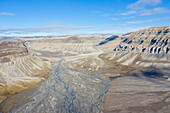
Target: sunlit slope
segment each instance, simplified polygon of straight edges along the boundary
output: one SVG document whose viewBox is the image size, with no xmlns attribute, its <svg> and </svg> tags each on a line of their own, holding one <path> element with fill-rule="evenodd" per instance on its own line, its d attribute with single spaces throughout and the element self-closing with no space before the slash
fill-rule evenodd
<svg viewBox="0 0 170 113">
<path fill-rule="evenodd" d="M 164 68 L 170 68 L 170 51 L 169 53 L 170 45 L 170 27 L 153 27 L 153 28 L 141 30 L 136 32 L 129 33 L 124 35 L 122 35 L 113 40 L 101 45 L 99 44 L 100 48 L 106 49 L 110 50 L 102 54 L 101 57 L 111 60 L 114 60 L 124 65 L 137 65 L 146 67 L 153 66 L 151 67 Z"/>
<path fill-rule="evenodd" d="M 27 89 L 38 84 L 44 80 L 44 78 L 48 77 L 50 75 L 51 71 L 51 64 L 48 62 L 43 61 L 43 60 L 36 56 L 30 53 L 27 48 L 21 40 L 11 39 L 1 39 L 0 42 L 0 56 L 1 54 L 0 61 L 1 61 L 0 66 L 0 96 L 2 99 L 5 98 L 5 97 L 20 91 Z"/>
</svg>

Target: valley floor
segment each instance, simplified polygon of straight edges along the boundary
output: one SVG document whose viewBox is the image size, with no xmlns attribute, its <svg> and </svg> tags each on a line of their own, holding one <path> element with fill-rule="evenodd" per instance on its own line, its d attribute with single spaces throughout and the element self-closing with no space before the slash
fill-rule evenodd
<svg viewBox="0 0 170 113">
<path fill-rule="evenodd" d="M 170 82 L 164 77 L 168 76 L 169 71 L 167 70 L 160 70 L 152 68 L 143 68 L 129 67 L 118 64 L 114 62 L 112 62 L 112 65 L 108 65 L 111 63 L 110 61 L 107 65 L 107 60 L 101 59 L 103 58 L 99 56 L 98 59 L 100 59 L 106 67 L 100 68 L 99 72 L 103 74 L 105 78 L 111 81 L 111 85 L 108 90 L 108 91 L 105 96 L 104 103 L 104 107 L 103 112 L 106 113 L 125 113 L 129 112 L 138 113 L 149 113 L 156 113 L 154 112 L 163 113 L 169 113 L 166 111 L 170 111 Z M 12 96 L 4 100 L 0 105 L 0 111 L 2 112 L 6 112 L 10 110 L 18 107 L 21 105 L 30 101 L 30 95 L 34 94 L 39 88 L 35 88 L 29 89 L 27 90 Z M 53 62 L 58 62 L 60 58 L 44 56 L 40 56 L 44 59 L 47 59 Z M 82 55 L 78 57 L 77 56 L 73 57 L 70 57 L 70 59 L 74 59 L 80 58 L 80 60 L 83 61 L 81 58 L 90 58 L 88 57 L 94 54 L 85 54 L 87 55 Z M 87 71 L 92 72 L 96 71 L 98 70 L 92 70 L 85 66 L 80 68 L 86 68 Z M 152 76 L 152 74 L 156 74 L 158 76 Z M 66 56 L 66 60 L 69 60 L 69 56 L 68 59 Z M 96 53 L 97 56 L 100 54 Z"/>
</svg>

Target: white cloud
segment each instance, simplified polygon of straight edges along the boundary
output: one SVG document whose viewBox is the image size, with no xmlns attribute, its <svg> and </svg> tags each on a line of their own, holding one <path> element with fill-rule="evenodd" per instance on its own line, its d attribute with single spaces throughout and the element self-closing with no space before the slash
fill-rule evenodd
<svg viewBox="0 0 170 113">
<path fill-rule="evenodd" d="M 135 31 L 148 28 L 152 26 L 140 26 L 142 27 L 136 26 L 130 26 L 130 28 L 128 24 L 128 26 L 124 26 L 120 27 L 122 26 L 117 27 L 113 26 L 108 27 L 108 26 L 100 28 L 101 29 L 96 29 L 95 33 L 96 33 L 105 34 L 103 33 L 108 34 L 120 34 L 124 33 L 122 34 Z"/>
<path fill-rule="evenodd" d="M 148 9 L 149 7 L 146 6 L 155 6 L 161 3 L 163 1 L 161 0 L 138 0 L 138 1 L 127 6 L 127 9 L 131 9 L 131 11 L 128 11 L 124 13 L 120 13 L 120 15 L 125 15 L 123 16 L 128 15 L 132 15 L 136 14 L 141 16 L 152 15 L 161 14 L 170 13 L 170 10 L 164 7 L 156 7 Z"/>
<path fill-rule="evenodd" d="M 5 33 L 3 34 L 7 33 L 16 34 L 16 32 L 21 34 L 34 33 L 62 33 L 66 32 L 65 33 L 69 31 L 84 29 L 89 29 L 97 27 L 95 26 L 75 26 L 71 25 L 67 26 L 63 25 L 45 25 L 47 26 L 42 26 L 34 28 L 10 28 L 0 29 L 0 33 Z"/>
<path fill-rule="evenodd" d="M 125 23 L 132 24 L 137 24 L 149 22 L 155 21 L 168 20 L 170 19 L 170 17 L 164 17 L 166 18 L 161 18 L 151 19 L 138 21 L 133 21 L 127 22 Z"/>
<path fill-rule="evenodd" d="M 149 10 L 141 10 L 140 13 L 142 14 L 139 14 L 144 16 L 145 15 L 149 15 L 160 14 L 169 13 L 170 11 L 170 10 L 167 9 L 163 7 L 156 7 L 158 8 L 154 8 Z"/>
<path fill-rule="evenodd" d="M 153 10 L 141 10 L 140 13 L 141 16 L 152 15 L 154 14 Z"/>
<path fill-rule="evenodd" d="M 170 19 L 170 17 L 166 17 L 163 19 L 168 20 Z"/>
<path fill-rule="evenodd" d="M 155 7 L 157 8 L 149 9 L 143 9 L 138 11 L 134 11 L 133 9 L 133 11 L 129 11 L 124 13 L 120 13 L 120 15 L 126 16 L 127 15 L 138 14 L 142 16 L 151 15 L 161 14 L 170 13 L 170 10 L 166 8 L 162 7 Z"/>
<path fill-rule="evenodd" d="M 109 17 L 111 15 L 109 14 L 101 14 L 102 17 Z"/>
<path fill-rule="evenodd" d="M 161 0 L 138 0 L 138 1 L 127 6 L 128 9 L 133 9 L 137 10 L 145 8 L 147 6 L 155 6 L 161 3 L 163 1 Z"/>
<path fill-rule="evenodd" d="M 137 21 L 126 22 L 126 23 L 133 24 L 138 24 L 148 22 L 154 21 L 151 19 L 147 20 Z"/>
<path fill-rule="evenodd" d="M 163 7 L 156 7 L 158 8 L 154 8 L 153 11 L 159 13 L 166 13 L 170 12 L 170 10 L 167 9 Z"/>
<path fill-rule="evenodd" d="M 7 12 L 1 12 L 0 15 L 13 16 L 15 16 L 15 14 Z"/>
<path fill-rule="evenodd" d="M 129 15 L 139 13 L 136 11 L 129 11 L 127 12 L 119 14 L 121 15 Z"/>
<path fill-rule="evenodd" d="M 111 20 L 119 20 L 116 18 L 111 18 Z"/>
</svg>

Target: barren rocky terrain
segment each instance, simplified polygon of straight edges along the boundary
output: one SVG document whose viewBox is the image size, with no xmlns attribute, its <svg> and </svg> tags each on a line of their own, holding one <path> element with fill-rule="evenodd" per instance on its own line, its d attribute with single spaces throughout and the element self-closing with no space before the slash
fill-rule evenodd
<svg viewBox="0 0 170 113">
<path fill-rule="evenodd" d="M 60 113 L 63 106 L 56 106 L 60 104 L 55 102 L 54 100 L 60 101 L 57 98 L 61 98 L 69 103 L 65 104 L 63 104 L 65 112 L 70 112 L 67 110 L 76 111 L 80 111 L 77 107 L 78 100 L 83 103 L 81 96 L 79 94 L 83 93 L 82 88 L 75 85 L 78 84 L 89 91 L 88 97 L 83 98 L 92 98 L 94 101 L 85 101 L 91 105 L 98 101 L 104 101 L 104 109 L 100 106 L 100 110 L 95 108 L 90 112 L 120 113 L 134 112 L 135 113 L 143 112 L 150 113 L 168 113 L 170 110 L 169 102 L 170 84 L 170 51 L 169 53 L 170 45 L 170 27 L 153 27 L 151 28 L 142 30 L 121 35 L 106 36 L 94 35 L 84 35 L 66 36 L 65 38 L 53 37 L 41 39 L 32 38 L 8 39 L 1 39 L 0 42 L 0 58 L 1 62 L 0 67 L 0 82 L 1 100 L 5 100 L 0 103 L 0 112 L 7 112 L 12 108 L 11 112 L 27 112 L 31 111 L 37 112 L 41 110 L 48 113 L 50 109 L 55 111 L 58 108 Z M 71 99 L 56 96 L 56 91 L 52 88 L 57 87 L 55 83 L 58 80 L 62 88 L 67 90 L 63 90 L 59 92 L 66 95 Z M 59 68 L 56 67 L 52 69 L 52 64 L 57 64 L 62 59 L 64 59 L 66 63 L 62 69 L 61 67 L 61 75 L 57 75 L 54 70 Z M 80 104 L 84 110 L 85 107 L 88 113 L 91 107 L 84 104 Z M 42 89 L 44 84 L 46 84 L 45 87 L 52 89 L 50 91 L 46 90 L 35 90 L 35 88 Z M 99 96 L 106 92 L 105 98 L 94 98 L 96 94 Z M 98 81 L 96 76 L 100 75 L 104 76 Z M 72 99 L 76 94 L 79 99 Z M 44 105 L 48 106 L 48 110 L 43 108 Z M 38 98 L 37 95 L 42 95 L 42 99 Z M 89 82 L 89 84 L 84 83 L 84 81 Z M 54 78 L 56 81 L 50 81 Z M 32 88 L 34 89 L 25 90 L 25 89 Z M 67 79 L 71 80 L 70 84 Z M 67 78 L 67 76 L 71 76 L 71 78 Z M 86 75 L 86 79 L 82 77 Z M 40 84 L 44 80 L 45 83 Z M 62 86 L 63 82 L 66 86 Z M 94 91 L 90 91 L 91 87 Z M 21 100 L 21 104 L 17 102 Z M 108 85 L 110 80 L 111 85 Z M 68 66 L 70 68 L 63 68 Z M 101 73 L 96 75 L 95 73 Z M 72 75 L 78 75 L 76 77 Z M 107 89 L 104 92 L 103 89 Z M 28 108 L 27 106 L 33 106 Z M 61 77 L 61 79 L 56 77 Z M 21 91 L 24 92 L 17 93 Z M 31 92 L 28 96 L 27 94 Z M 12 96 L 11 94 L 16 94 Z M 18 98 L 23 97 L 25 98 Z"/>
<path fill-rule="evenodd" d="M 40 58 L 36 56 L 29 52 L 27 48 L 21 40 L 15 39 L 1 39 L 0 42 L 0 62 L 1 60 L 0 67 L 0 99 L 1 101 L 7 97 L 11 95 L 24 90 L 32 87 L 35 86 L 40 83 L 46 78 L 51 75 L 51 64 L 48 62 L 44 61 Z"/>
</svg>

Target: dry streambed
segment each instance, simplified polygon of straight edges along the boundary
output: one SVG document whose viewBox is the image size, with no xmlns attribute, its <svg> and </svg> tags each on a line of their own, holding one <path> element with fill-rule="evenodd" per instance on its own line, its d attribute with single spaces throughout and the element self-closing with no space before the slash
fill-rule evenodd
<svg viewBox="0 0 170 113">
<path fill-rule="evenodd" d="M 57 64 L 53 62 L 53 75 L 51 76 L 46 80 L 39 86 L 35 88 L 24 91 L 13 96 L 12 96 L 4 101 L 0 104 L 0 111 L 2 112 L 6 112 L 10 111 L 15 113 L 32 112 L 72 112 L 76 113 L 80 112 L 83 113 L 87 113 L 91 112 L 93 113 L 97 113 L 102 111 L 104 107 L 104 96 L 108 90 L 108 89 L 110 85 L 110 81 L 106 80 L 103 75 L 98 74 L 92 71 L 88 71 L 81 68 L 77 68 L 72 66 L 73 65 L 66 64 L 66 62 L 65 61 L 61 59 Z"/>
</svg>

